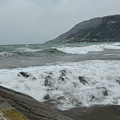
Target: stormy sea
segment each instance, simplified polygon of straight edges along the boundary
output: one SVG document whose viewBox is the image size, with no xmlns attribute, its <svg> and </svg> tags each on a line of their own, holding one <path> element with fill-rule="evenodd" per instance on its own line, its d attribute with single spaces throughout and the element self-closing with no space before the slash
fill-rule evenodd
<svg viewBox="0 0 120 120">
<path fill-rule="evenodd" d="M 24 93 L 31 96 L 37 100 L 41 102 L 49 101 L 54 104 L 57 109 L 62 110 L 68 110 L 72 108 L 86 107 L 90 107 L 96 105 L 120 105 L 120 43 L 119 42 L 115 43 L 76 43 L 70 44 L 66 43 L 62 44 L 39 44 L 17 45 L 0 45 L 0 85 L 13 90 Z"/>
</svg>

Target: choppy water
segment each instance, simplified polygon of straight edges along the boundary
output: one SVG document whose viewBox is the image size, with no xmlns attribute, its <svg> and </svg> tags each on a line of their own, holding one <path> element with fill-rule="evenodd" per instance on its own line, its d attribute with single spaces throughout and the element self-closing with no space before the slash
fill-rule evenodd
<svg viewBox="0 0 120 120">
<path fill-rule="evenodd" d="M 40 101 L 45 101 L 44 97 L 49 95 L 49 99 L 52 99 L 55 104 L 56 102 L 56 107 L 63 110 L 75 107 L 84 106 L 89 106 L 97 104 L 111 104 L 120 105 L 120 94 L 119 96 L 120 90 L 120 43 L 80 43 L 78 44 L 71 44 L 41 45 L 16 45 L 0 46 L 0 85 L 13 89 L 17 91 L 25 93 L 31 96 Z M 22 71 L 30 73 L 30 77 L 26 78 L 17 74 Z M 83 77 L 84 80 L 81 80 L 80 77 Z"/>
<path fill-rule="evenodd" d="M 120 57 L 120 48 L 119 43 L 108 43 L 110 44 L 104 43 L 80 43 L 78 44 L 63 44 L 45 45 L 47 44 L 41 45 L 16 45 L 0 46 L 0 68 L 10 68 L 23 67 L 45 65 L 49 63 L 54 63 L 63 62 L 61 63 L 70 62 L 77 62 L 83 60 L 107 59 L 119 59 Z"/>
</svg>

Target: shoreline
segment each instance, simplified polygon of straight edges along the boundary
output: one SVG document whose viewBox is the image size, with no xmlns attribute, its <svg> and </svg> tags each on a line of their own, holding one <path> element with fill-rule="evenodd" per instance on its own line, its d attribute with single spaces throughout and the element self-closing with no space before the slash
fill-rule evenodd
<svg viewBox="0 0 120 120">
<path fill-rule="evenodd" d="M 30 120 L 120 120 L 120 106 L 114 105 L 102 105 L 98 106 L 86 107 L 75 108 L 68 110 L 64 111 L 58 110 L 54 108 L 53 109 L 53 104 L 51 104 L 48 102 L 41 103 L 37 101 L 31 97 L 27 95 L 21 93 L 8 89 L 1 86 L 0 87 L 0 96 L 7 100 L 7 101 L 10 105 L 14 107 L 24 115 Z"/>
<path fill-rule="evenodd" d="M 70 118 L 74 118 L 74 120 L 120 120 L 120 106 L 114 105 L 107 105 L 103 106 L 105 105 L 102 105 L 98 106 L 88 107 L 74 108 L 70 110 L 65 111 L 61 112 L 66 116 L 69 116 Z"/>
<path fill-rule="evenodd" d="M 44 105 L 44 104 L 37 101 L 31 97 L 27 95 L 21 93 L 8 89 L 1 86 L 0 87 L 0 97 L 1 97 L 7 101 L 11 106 L 15 108 L 30 120 L 74 120 L 70 118 L 63 115 L 59 112 L 55 110 L 50 108 L 46 105 Z"/>
<path fill-rule="evenodd" d="M 78 107 L 67 110 L 61 111 L 63 110 L 58 110 L 57 108 L 57 110 L 62 113 L 62 114 L 71 118 L 74 120 L 120 120 L 120 106 L 118 105 L 93 105 L 95 106 L 87 107 Z M 53 108 L 54 104 L 50 102 L 52 101 L 51 100 L 49 101 L 44 102 L 44 103 L 52 108 Z"/>
</svg>

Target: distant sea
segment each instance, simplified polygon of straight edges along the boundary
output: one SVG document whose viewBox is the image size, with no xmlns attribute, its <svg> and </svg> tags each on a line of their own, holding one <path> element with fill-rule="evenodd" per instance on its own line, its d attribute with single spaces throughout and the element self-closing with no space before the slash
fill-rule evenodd
<svg viewBox="0 0 120 120">
<path fill-rule="evenodd" d="M 56 107 L 59 109 L 64 110 L 76 107 L 86 106 L 88 107 L 94 105 L 119 105 L 120 103 L 120 43 L 77 43 L 71 44 L 66 43 L 62 44 L 35 44 L 13 45 L 0 45 L 0 85 L 29 95 L 39 101 L 45 101 L 45 98 L 54 100 L 52 102 L 56 103 Z M 21 71 L 27 73 L 31 76 L 27 78 L 23 76 L 18 75 Z M 47 81 L 47 86 L 46 84 Z"/>
</svg>

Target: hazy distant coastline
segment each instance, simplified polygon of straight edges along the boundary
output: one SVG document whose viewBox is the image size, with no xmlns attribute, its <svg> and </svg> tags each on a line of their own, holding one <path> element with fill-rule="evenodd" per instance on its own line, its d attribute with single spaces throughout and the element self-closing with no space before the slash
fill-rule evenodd
<svg viewBox="0 0 120 120">
<path fill-rule="evenodd" d="M 120 40 L 120 15 L 112 15 L 110 16 L 100 17 L 91 19 L 86 21 L 84 21 L 74 26 L 72 29 L 65 33 L 59 36 L 53 40 L 47 42 L 45 42 L 49 44 L 56 43 L 69 43 L 86 42 L 119 42 Z"/>
</svg>

